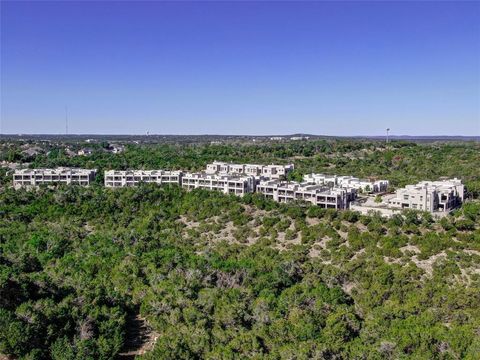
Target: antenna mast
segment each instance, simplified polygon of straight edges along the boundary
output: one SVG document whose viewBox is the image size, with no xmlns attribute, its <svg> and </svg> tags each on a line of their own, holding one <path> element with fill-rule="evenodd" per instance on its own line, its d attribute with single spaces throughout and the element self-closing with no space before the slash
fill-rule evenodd
<svg viewBox="0 0 480 360">
<path fill-rule="evenodd" d="M 67 136 L 68 134 L 68 109 L 69 108 L 65 107 L 65 132 Z"/>
</svg>

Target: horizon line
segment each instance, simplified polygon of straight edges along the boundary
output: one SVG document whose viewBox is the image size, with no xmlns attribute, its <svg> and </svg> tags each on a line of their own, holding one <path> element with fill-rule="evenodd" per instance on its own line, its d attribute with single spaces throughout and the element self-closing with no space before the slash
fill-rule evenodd
<svg viewBox="0 0 480 360">
<path fill-rule="evenodd" d="M 383 138 L 388 136 L 386 134 L 378 135 L 370 134 L 372 135 L 363 135 L 359 134 L 353 135 L 333 135 L 321 134 L 301 133 L 279 134 L 252 134 L 206 133 L 199 134 L 177 133 L 155 133 L 151 134 L 139 133 L 67 133 L 69 134 L 60 133 L 0 133 L 0 137 L 3 136 L 61 136 L 65 137 L 80 136 L 141 136 L 145 137 L 162 136 L 221 136 L 244 137 L 291 137 L 295 136 L 314 137 L 381 137 Z M 394 134 L 389 134 L 388 138 L 397 137 L 450 137 L 448 138 L 457 137 L 480 137 L 480 135 L 469 135 L 457 134 L 453 135 L 437 134 L 423 134 L 419 135 L 401 134 L 402 135 Z"/>
</svg>

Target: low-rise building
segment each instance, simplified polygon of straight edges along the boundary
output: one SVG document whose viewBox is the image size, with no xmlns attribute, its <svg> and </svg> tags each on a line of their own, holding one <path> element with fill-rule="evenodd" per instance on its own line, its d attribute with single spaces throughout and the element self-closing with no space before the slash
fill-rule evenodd
<svg viewBox="0 0 480 360">
<path fill-rule="evenodd" d="M 65 155 L 69 157 L 73 157 L 77 155 L 77 153 L 72 150 L 68 147 L 64 149 L 64 151 Z"/>
<path fill-rule="evenodd" d="M 398 189 L 395 197 L 388 199 L 388 206 L 404 209 L 412 209 L 432 212 L 448 212 L 461 205 L 464 199 L 464 184 L 457 178 L 443 181 L 422 181 L 414 185 L 408 185 L 404 188 Z"/>
<path fill-rule="evenodd" d="M 60 168 L 50 169 L 26 169 L 16 170 L 13 175 L 13 184 L 15 188 L 26 187 L 32 187 L 44 184 L 50 185 L 59 184 L 77 184 L 83 186 L 87 186 L 94 181 L 96 174 L 96 169 L 65 168 L 61 167 Z"/>
<path fill-rule="evenodd" d="M 28 145 L 24 146 L 24 151 L 23 149 L 22 154 L 27 155 L 25 156 L 33 157 L 40 154 L 44 152 L 44 151 L 41 147 L 37 146 L 31 146 Z"/>
<path fill-rule="evenodd" d="M 83 148 L 78 151 L 78 155 L 83 156 L 85 156 L 93 154 L 93 149 L 89 148 Z"/>
<path fill-rule="evenodd" d="M 423 181 L 413 185 L 408 185 L 403 188 L 397 189 L 396 193 L 387 195 L 382 198 L 380 202 L 376 203 L 371 200 L 363 200 L 352 205 L 352 209 L 365 214 L 376 212 L 383 216 L 391 216 L 394 214 L 403 212 L 402 210 L 409 209 L 429 212 L 433 215 L 439 217 L 447 214 L 459 206 L 460 206 L 464 199 L 464 184 L 457 178 L 443 181 Z"/>
<path fill-rule="evenodd" d="M 356 197 L 356 190 L 353 188 L 333 188 L 323 185 L 308 183 L 289 182 L 274 180 L 262 181 L 257 185 L 257 192 L 262 194 L 266 197 L 279 202 L 306 201 L 323 208 L 344 209 L 348 209 L 350 204 Z"/>
<path fill-rule="evenodd" d="M 255 176 L 238 176 L 222 174 L 191 173 L 186 173 L 182 178 L 182 187 L 188 190 L 199 188 L 220 191 L 226 194 L 233 194 L 238 196 L 242 196 L 247 193 L 255 192 L 256 184 Z"/>
<path fill-rule="evenodd" d="M 387 191 L 389 183 L 388 180 L 364 180 L 351 176 L 341 176 L 335 175 L 317 174 L 316 173 L 304 175 L 304 181 L 306 182 L 329 186 L 332 187 L 341 187 L 354 188 L 363 193 L 379 193 Z"/>
<path fill-rule="evenodd" d="M 109 144 L 107 151 L 108 151 L 114 154 L 118 154 L 123 152 L 125 151 L 125 147 L 123 145 L 115 144 Z"/>
<path fill-rule="evenodd" d="M 121 187 L 128 187 L 137 186 L 141 183 L 153 183 L 161 185 L 164 184 L 172 184 L 181 185 L 182 171 L 150 170 L 107 170 L 105 174 L 104 182 L 106 187 L 114 188 Z"/>
<path fill-rule="evenodd" d="M 211 174 L 215 174 L 244 175 L 267 178 L 268 179 L 278 179 L 287 176 L 289 172 L 294 170 L 294 164 L 278 165 L 273 164 L 269 165 L 251 164 L 236 164 L 216 161 L 210 164 L 207 164 L 206 169 L 206 173 Z"/>
</svg>

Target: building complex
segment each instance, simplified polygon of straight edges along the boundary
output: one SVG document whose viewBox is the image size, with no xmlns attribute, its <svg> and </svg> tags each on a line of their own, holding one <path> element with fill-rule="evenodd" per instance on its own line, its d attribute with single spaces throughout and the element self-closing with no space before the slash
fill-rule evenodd
<svg viewBox="0 0 480 360">
<path fill-rule="evenodd" d="M 13 184 L 15 188 L 26 187 L 32 187 L 44 184 L 50 185 L 57 184 L 76 184 L 84 186 L 87 186 L 94 181 L 96 173 L 96 169 L 63 168 L 58 168 L 54 169 L 23 169 L 15 171 L 13 177 Z"/>
<path fill-rule="evenodd" d="M 107 170 L 104 175 L 104 185 L 109 188 L 132 187 L 143 183 L 174 184 L 189 190 L 200 188 L 219 191 L 240 196 L 250 193 L 257 192 L 277 202 L 305 201 L 324 208 L 341 209 L 350 209 L 364 213 L 377 212 L 385 216 L 391 216 L 405 209 L 425 211 L 439 215 L 448 213 L 464 201 L 464 186 L 459 179 L 429 182 L 425 181 L 396 190 L 396 194 L 389 194 L 379 198 L 367 197 L 357 198 L 360 193 L 373 193 L 377 194 L 386 192 L 389 184 L 387 180 L 361 180 L 357 177 L 317 174 L 304 175 L 303 182 L 286 181 L 284 176 L 294 169 L 293 165 L 272 165 L 236 164 L 215 162 L 207 165 L 205 172 L 193 173 L 178 171 L 156 170 Z M 15 188 L 37 186 L 43 184 L 76 184 L 87 187 L 96 177 L 96 169 L 57 168 L 55 169 L 28 169 L 16 170 L 13 175 L 13 184 Z"/>
</svg>

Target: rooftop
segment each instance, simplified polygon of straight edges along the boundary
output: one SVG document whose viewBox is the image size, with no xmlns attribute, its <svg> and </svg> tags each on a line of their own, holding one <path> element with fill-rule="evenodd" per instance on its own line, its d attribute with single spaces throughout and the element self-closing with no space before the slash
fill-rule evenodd
<svg viewBox="0 0 480 360">
<path fill-rule="evenodd" d="M 89 174 L 93 172 L 96 172 L 96 169 L 69 168 L 60 167 L 58 168 L 52 169 L 48 168 L 26 169 L 21 169 L 15 170 L 15 174 L 19 175 L 34 174 L 56 174 L 54 175 L 61 174 Z"/>
</svg>

